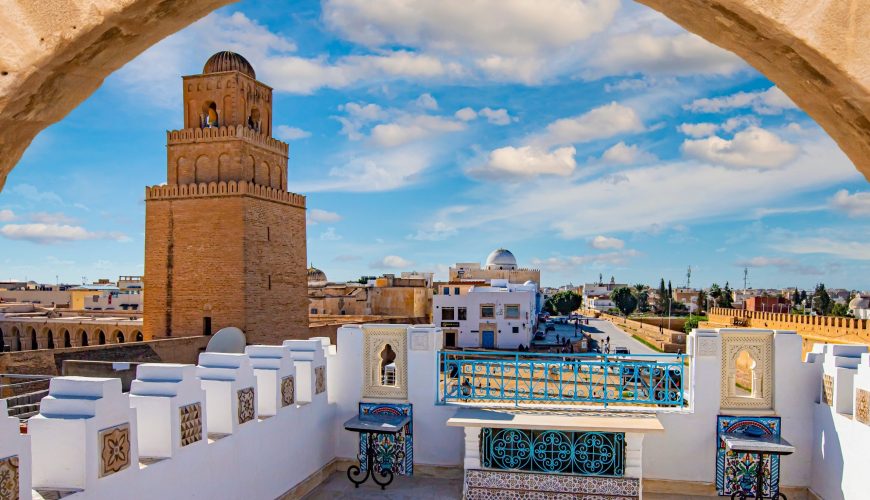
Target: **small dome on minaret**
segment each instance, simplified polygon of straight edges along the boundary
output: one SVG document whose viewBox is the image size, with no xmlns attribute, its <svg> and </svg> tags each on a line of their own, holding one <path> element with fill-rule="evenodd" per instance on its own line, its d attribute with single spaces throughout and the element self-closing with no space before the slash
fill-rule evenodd
<svg viewBox="0 0 870 500">
<path fill-rule="evenodd" d="M 234 71 L 238 71 L 256 80 L 256 74 L 251 64 L 242 56 L 236 53 L 229 51 L 220 51 L 211 56 L 204 65 L 202 73 L 207 74 Z"/>
</svg>

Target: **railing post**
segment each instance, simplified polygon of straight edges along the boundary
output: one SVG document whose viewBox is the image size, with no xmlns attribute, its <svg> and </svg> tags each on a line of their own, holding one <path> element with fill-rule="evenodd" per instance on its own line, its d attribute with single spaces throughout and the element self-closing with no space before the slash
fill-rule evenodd
<svg viewBox="0 0 870 500">
<path fill-rule="evenodd" d="M 606 352 L 604 355 L 603 378 L 603 391 L 602 395 L 604 403 L 604 408 L 606 409 L 608 405 L 608 399 L 607 394 L 609 366 L 609 356 Z"/>
<path fill-rule="evenodd" d="M 514 386 L 515 400 L 515 406 L 518 407 L 519 403 L 519 376 L 520 378 L 519 369 L 519 353 L 515 353 L 515 373 L 514 377 L 515 379 L 514 383 L 515 387 Z M 530 393 L 533 388 L 530 384 Z"/>
</svg>

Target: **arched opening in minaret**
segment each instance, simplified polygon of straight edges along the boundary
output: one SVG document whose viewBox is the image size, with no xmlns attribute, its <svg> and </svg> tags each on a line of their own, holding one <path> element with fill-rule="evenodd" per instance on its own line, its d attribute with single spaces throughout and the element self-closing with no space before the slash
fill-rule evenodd
<svg viewBox="0 0 870 500">
<path fill-rule="evenodd" d="M 250 114 L 248 118 L 248 127 L 258 132 L 262 131 L 261 130 L 261 117 L 259 109 L 257 107 L 253 107 Z"/>
<path fill-rule="evenodd" d="M 202 127 L 206 128 L 219 127 L 219 119 L 215 101 L 206 101 L 202 107 Z"/>
</svg>

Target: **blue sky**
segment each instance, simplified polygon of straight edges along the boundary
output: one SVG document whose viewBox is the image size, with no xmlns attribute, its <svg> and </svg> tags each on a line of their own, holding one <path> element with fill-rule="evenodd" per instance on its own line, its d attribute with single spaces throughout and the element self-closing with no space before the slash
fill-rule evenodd
<svg viewBox="0 0 870 500">
<path fill-rule="evenodd" d="M 98 91 L 61 122 L 40 133 L 9 177 L 0 199 L 0 278 L 71 282 L 143 272 L 144 230 L 143 186 L 165 182 L 165 131 L 182 125 L 181 75 L 199 73 L 206 58 L 217 50 L 237 50 L 253 63 L 259 79 L 275 88 L 275 134 L 290 143 L 289 188 L 309 196 L 308 256 L 332 281 L 403 270 L 435 271 L 440 277 L 456 261 L 483 261 L 490 250 L 503 246 L 513 250 L 521 265 L 542 268 L 545 286 L 615 276 L 619 281 L 657 283 L 660 276 L 683 284 L 687 266 L 693 267 L 693 284 L 740 283 L 747 265 L 753 287 L 811 286 L 817 282 L 854 289 L 870 289 L 870 195 L 866 181 L 826 134 L 765 78 L 734 55 L 710 45 L 643 6 L 617 0 L 483 0 L 471 3 L 457 0 L 333 0 L 279 3 L 264 0 L 240 2 L 224 8 L 156 45 L 109 77 Z"/>
</svg>

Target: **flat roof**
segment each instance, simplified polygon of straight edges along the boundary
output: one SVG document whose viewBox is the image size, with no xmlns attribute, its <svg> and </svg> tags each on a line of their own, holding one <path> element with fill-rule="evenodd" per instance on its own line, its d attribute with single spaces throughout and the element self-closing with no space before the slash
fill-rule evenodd
<svg viewBox="0 0 870 500">
<path fill-rule="evenodd" d="M 465 427 L 514 428 L 532 430 L 592 431 L 615 432 L 663 432 L 664 428 L 656 415 L 644 413 L 581 411 L 527 411 L 475 408 L 460 408 L 454 416 L 447 421 L 447 426 Z"/>
</svg>

